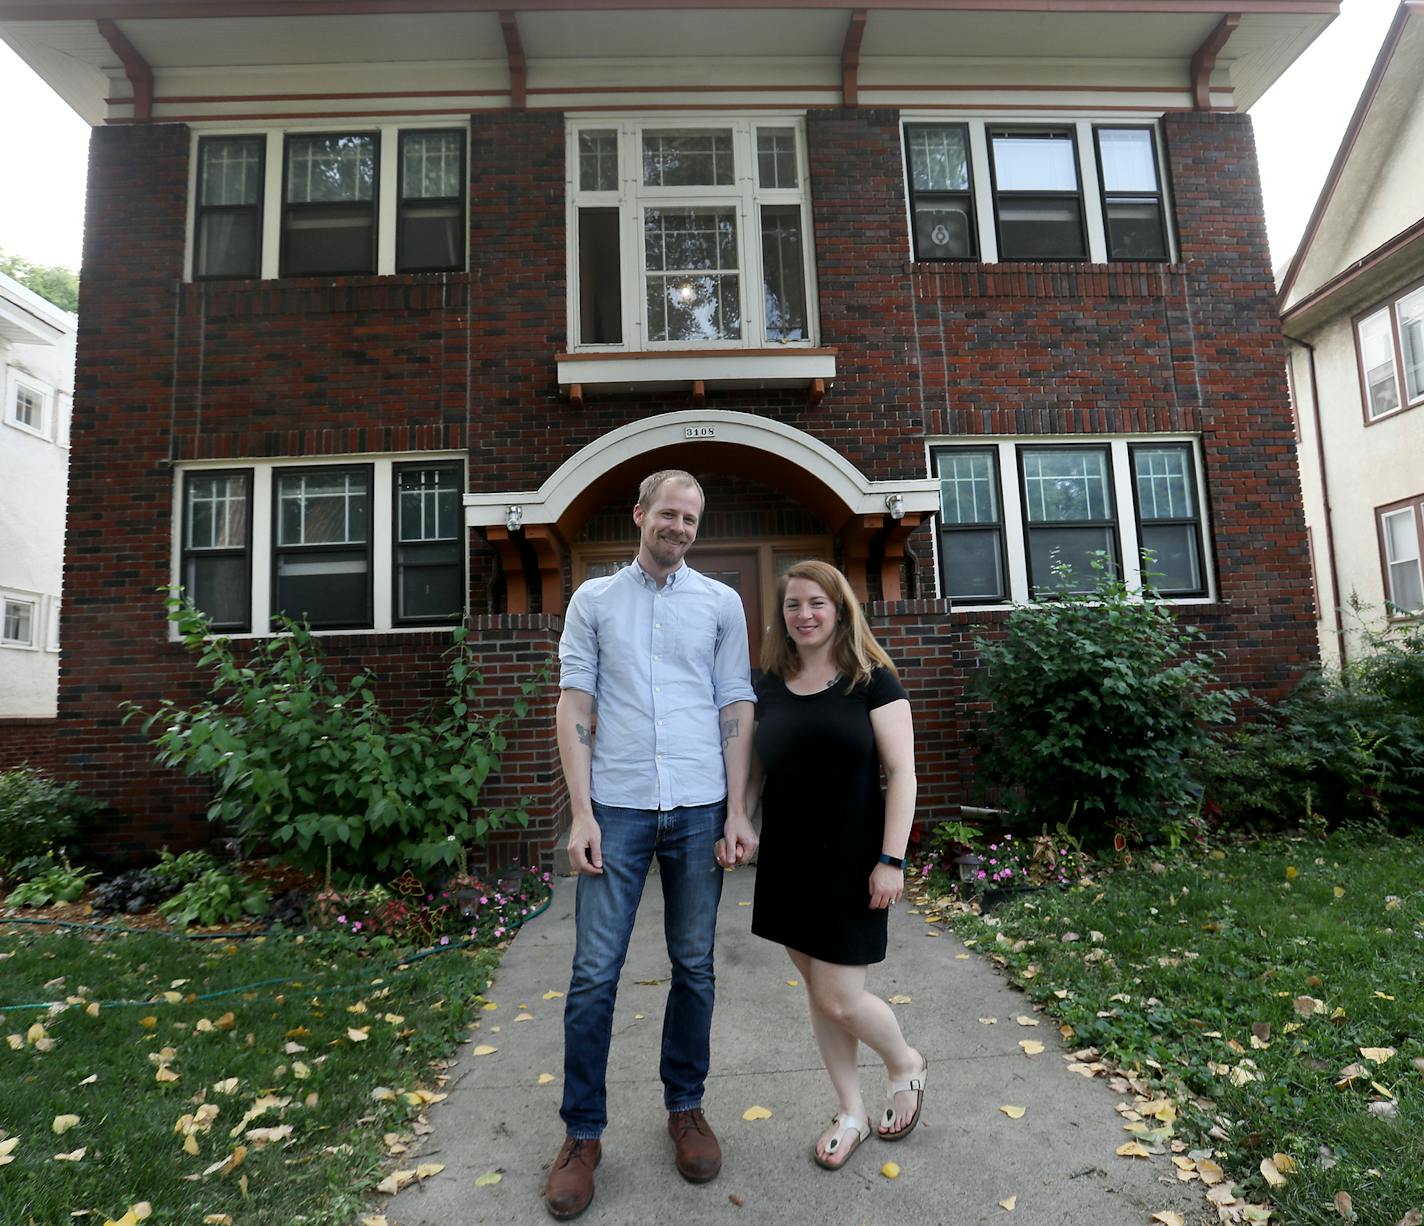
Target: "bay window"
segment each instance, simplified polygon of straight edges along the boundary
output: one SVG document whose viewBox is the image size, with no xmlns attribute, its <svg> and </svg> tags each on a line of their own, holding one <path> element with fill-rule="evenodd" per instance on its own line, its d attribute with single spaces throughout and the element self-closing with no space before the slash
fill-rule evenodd
<svg viewBox="0 0 1424 1226">
<path fill-rule="evenodd" d="M 570 274 L 576 286 L 570 302 L 570 328 L 577 348 L 601 347 L 634 349 L 741 348 L 812 341 L 810 253 L 802 128 L 798 121 L 741 119 L 578 121 L 569 127 Z"/>
</svg>

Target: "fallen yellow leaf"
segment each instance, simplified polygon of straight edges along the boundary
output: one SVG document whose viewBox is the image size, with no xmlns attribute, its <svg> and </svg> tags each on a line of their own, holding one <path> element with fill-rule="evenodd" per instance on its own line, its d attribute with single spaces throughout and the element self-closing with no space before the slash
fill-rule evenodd
<svg viewBox="0 0 1424 1226">
<path fill-rule="evenodd" d="M 100 1013 L 100 1006 L 99 1002 L 92 1002 L 85 1007 L 85 1012 L 89 1017 L 94 1018 L 98 1017 Z"/>
<path fill-rule="evenodd" d="M 1138 1142 L 1134 1141 L 1125 1143 L 1117 1148 L 1115 1152 L 1118 1156 L 1144 1158 L 1150 1158 L 1151 1154 L 1150 1150 Z"/>
<path fill-rule="evenodd" d="M 900 1166 L 896 1163 L 892 1161 L 887 1161 L 880 1169 L 880 1173 L 883 1177 L 893 1180 L 899 1177 L 901 1170 Z"/>
<path fill-rule="evenodd" d="M 1184 1220 L 1181 1215 L 1173 1211 L 1163 1211 L 1153 1215 L 1152 1221 L 1161 1223 L 1165 1226 L 1184 1226 Z"/>
<path fill-rule="evenodd" d="M 1000 1207 L 1009 1212 L 1013 1212 L 1016 1206 L 1016 1194 L 1010 1196 L 1005 1199 L 998 1202 Z"/>
<path fill-rule="evenodd" d="M 19 1050 L 23 1048 L 24 1044 L 24 1039 L 22 1035 L 15 1033 L 7 1036 L 6 1041 L 11 1050 Z"/>
<path fill-rule="evenodd" d="M 1020 1026 L 1027 1027 L 1035 1027 L 1040 1025 L 1040 1020 L 1026 1015 L 1020 1015 L 1015 1018 L 1016 1023 Z"/>
<path fill-rule="evenodd" d="M 550 1084 L 556 1080 L 555 1075 L 546 1072 L 538 1075 L 537 1084 L 541 1085 Z"/>
<path fill-rule="evenodd" d="M 1016 1120 L 1022 1118 L 1026 1112 L 1026 1107 L 1013 1105 L 1001 1105 L 999 1110 L 1010 1118 Z"/>
<path fill-rule="evenodd" d="M 369 1039 L 369 1026 L 364 1028 L 347 1028 L 347 1037 L 354 1043 L 364 1042 Z"/>
<path fill-rule="evenodd" d="M 416 1172 L 417 1179 L 422 1180 L 433 1177 L 445 1169 L 445 1165 L 441 1163 L 425 1163 L 417 1165 Z"/>
<path fill-rule="evenodd" d="M 52 1160 L 57 1161 L 65 1161 L 76 1162 L 80 1161 L 84 1158 L 86 1151 L 86 1147 L 81 1147 L 72 1151 L 65 1153 L 54 1154 Z"/>
<path fill-rule="evenodd" d="M 887 998 L 889 1004 L 896 1005 L 900 1005 L 912 1003 L 912 998 L 904 994 L 897 994 Z"/>
<path fill-rule="evenodd" d="M 1044 1049 L 1044 1045 L 1041 1041 L 1035 1040 L 1021 1040 L 1018 1045 L 1020 1046 L 1026 1055 L 1031 1057 L 1042 1053 Z"/>
<path fill-rule="evenodd" d="M 1341 1217 L 1353 1221 L 1354 1216 L 1352 1199 L 1348 1192 L 1341 1190 L 1336 1193 L 1334 1199 L 1335 1208 Z"/>
<path fill-rule="evenodd" d="M 139 1019 L 139 1025 L 146 1029 L 154 1029 L 157 1025 L 157 1016 L 149 1015 Z"/>
<path fill-rule="evenodd" d="M 1277 1169 L 1284 1175 L 1290 1175 L 1298 1172 L 1298 1166 L 1292 1157 L 1283 1153 L 1276 1153 L 1271 1157 Z"/>
<path fill-rule="evenodd" d="M 1358 1049 L 1362 1056 L 1380 1066 L 1385 1063 L 1398 1053 L 1394 1047 L 1362 1047 Z"/>
<path fill-rule="evenodd" d="M 26 1033 L 26 1039 L 29 1044 L 33 1045 L 42 1039 L 46 1037 L 46 1031 L 44 1026 L 40 1022 L 36 1022 L 29 1027 Z"/>
<path fill-rule="evenodd" d="M 1203 1182 L 1209 1186 L 1220 1183 L 1225 1177 L 1222 1167 L 1212 1159 L 1202 1158 L 1197 1161 L 1197 1172 Z"/>
<path fill-rule="evenodd" d="M 560 998 L 564 996 L 564 992 L 551 990 L 543 994 L 542 999 L 549 1000 Z"/>
<path fill-rule="evenodd" d="M 474 1181 L 475 1187 L 485 1187 L 494 1185 L 499 1183 L 502 1178 L 502 1173 L 496 1169 L 485 1173 L 477 1177 Z"/>
<path fill-rule="evenodd" d="M 1275 1188 L 1283 1187 L 1287 1181 L 1285 1177 L 1279 1170 L 1272 1158 L 1263 1158 L 1259 1164 L 1260 1172 L 1270 1187 Z"/>
<path fill-rule="evenodd" d="M 230 1214 L 218 1213 L 205 1215 L 202 1220 L 203 1226 L 232 1226 L 233 1219 Z"/>
<path fill-rule="evenodd" d="M 496 1002 L 487 1001 L 482 1004 L 482 1010 L 488 1012 L 497 1010 L 498 1006 Z M 559 993 L 555 995 L 563 995 Z"/>
<path fill-rule="evenodd" d="M 492 1045 L 482 1044 L 473 1048 L 472 1054 L 476 1056 L 484 1056 L 494 1054 L 498 1049 Z"/>
<path fill-rule="evenodd" d="M 80 1116 L 72 1114 L 63 1114 L 55 1116 L 50 1127 L 55 1135 L 60 1135 L 79 1124 Z"/>
<path fill-rule="evenodd" d="M 1334 898 L 1343 898 L 1345 895 L 1345 891 L 1342 886 L 1336 885 L 1333 889 Z"/>
<path fill-rule="evenodd" d="M 526 1022 L 534 1019 L 534 1015 L 527 1012 L 522 1012 L 515 1017 L 514 1022 Z"/>
<path fill-rule="evenodd" d="M 171 1083 L 180 1080 L 180 1075 L 166 1065 L 162 1065 L 158 1069 L 155 1075 L 155 1080 L 160 1083 Z"/>
<path fill-rule="evenodd" d="M 981 1024 L 990 1025 L 997 1024 L 997 1018 L 993 1017 L 981 1017 L 977 1019 Z"/>
<path fill-rule="evenodd" d="M 1287 866 L 1285 870 L 1285 878 L 1288 880 L 1295 880 L 1298 875 L 1298 870 L 1293 866 Z"/>
<path fill-rule="evenodd" d="M 232 1030 L 235 1026 L 235 1014 L 230 1011 L 225 1013 L 214 1022 L 214 1027 L 219 1030 L 226 1031 Z"/>
<path fill-rule="evenodd" d="M 742 1118 L 747 1121 L 755 1121 L 771 1118 L 772 1112 L 768 1109 L 759 1105 L 754 1105 L 745 1111 Z"/>
</svg>

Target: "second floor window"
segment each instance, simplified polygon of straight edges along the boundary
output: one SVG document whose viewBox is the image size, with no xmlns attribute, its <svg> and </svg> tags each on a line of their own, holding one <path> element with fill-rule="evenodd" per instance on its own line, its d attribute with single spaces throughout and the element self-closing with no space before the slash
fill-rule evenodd
<svg viewBox="0 0 1424 1226">
<path fill-rule="evenodd" d="M 210 136 L 198 141 L 198 199 L 193 235 L 193 273 L 200 277 L 255 277 L 262 269 L 262 172 L 267 143 L 265 136 Z"/>
<path fill-rule="evenodd" d="M 1088 257 L 1074 132 L 1070 129 L 991 128 L 989 134 L 1000 259 L 1043 260 L 1082 260 Z"/>
<path fill-rule="evenodd" d="M 1356 318 L 1357 347 L 1367 422 L 1406 408 L 1424 404 L 1424 283 L 1413 287 L 1393 300 Z"/>
<path fill-rule="evenodd" d="M 695 123 L 680 121 L 581 121 L 570 128 L 568 164 L 575 289 L 570 306 L 572 331 L 578 347 L 754 347 L 811 340 L 810 264 L 803 142 L 799 123 L 782 120 L 732 120 Z"/>
<path fill-rule="evenodd" d="M 285 149 L 281 275 L 321 275 L 373 273 L 376 267 L 376 218 L 378 134 L 372 133 L 289 135 Z"/>
</svg>

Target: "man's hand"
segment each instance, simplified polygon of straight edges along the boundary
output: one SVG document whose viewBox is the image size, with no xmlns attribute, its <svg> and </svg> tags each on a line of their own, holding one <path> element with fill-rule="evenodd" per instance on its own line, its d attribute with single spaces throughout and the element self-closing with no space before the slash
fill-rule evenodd
<svg viewBox="0 0 1424 1226">
<path fill-rule="evenodd" d="M 716 855 L 719 864 L 726 868 L 732 868 L 747 863 L 757 850 L 759 840 L 749 819 L 744 815 L 728 816 L 724 826 L 724 836 L 716 843 Z"/>
<path fill-rule="evenodd" d="M 601 875 L 603 871 L 601 852 L 601 830 L 596 820 L 591 816 L 574 817 L 571 824 L 567 847 L 571 862 L 576 871 L 583 875 Z"/>
</svg>

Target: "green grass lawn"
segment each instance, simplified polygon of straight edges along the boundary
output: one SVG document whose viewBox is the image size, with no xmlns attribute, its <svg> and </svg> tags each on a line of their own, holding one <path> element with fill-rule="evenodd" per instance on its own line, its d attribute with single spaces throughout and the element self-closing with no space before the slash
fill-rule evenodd
<svg viewBox="0 0 1424 1226">
<path fill-rule="evenodd" d="M 1070 1043 L 1092 1046 L 1125 1068 L 1139 1070 L 1180 1100 L 1184 1115 L 1177 1132 L 1216 1155 L 1245 1198 L 1274 1207 L 1273 1222 L 1340 1224 L 1336 1193 L 1347 1193 L 1357 1222 L 1395 1226 L 1411 1210 L 1424 1210 L 1424 843 L 1351 830 L 1322 841 L 1285 840 L 1137 865 L 1108 875 L 1095 886 L 1023 895 L 985 920 L 965 915 L 954 920 L 960 933 L 1004 961 L 1023 990 L 1076 1032 Z M 1268 1188 L 1259 1163 L 1277 1153 L 1288 1155 L 1299 1168 L 1282 1187 Z M 1394 1056 L 1368 1060 L 1360 1048 L 1394 1048 Z"/>
<path fill-rule="evenodd" d="M 195 1224 L 224 1213 L 235 1223 L 353 1223 L 389 1163 L 387 1133 L 409 1140 L 424 1127 L 419 1096 L 372 1098 L 375 1089 L 438 1091 L 438 1063 L 480 1017 L 486 1030 L 503 1018 L 480 1010 L 497 954 L 488 950 L 447 952 L 398 967 L 393 953 L 375 953 L 338 939 L 282 936 L 242 941 L 188 941 L 156 935 L 105 936 L 0 926 L 0 1162 L 9 1139 L 18 1138 L 0 1172 L 0 1223 L 53 1225 L 84 1209 L 96 1214 L 75 1221 L 119 1220 L 138 1201 L 152 1203 L 151 1223 Z M 203 1175 L 242 1145 L 247 1149 L 240 1166 Z M 176 1127 L 184 1115 L 200 1117 L 190 1141 Z M 79 1116 L 78 1122 L 58 1136 L 51 1125 L 61 1115 Z M 69 1000 L 61 1010 L 17 1008 L 25 1003 Z M 266 1145 L 250 1129 L 278 1129 Z M 53 1158 L 83 1148 L 77 1162 Z M 265 1100 L 263 1114 L 243 1120 Z"/>
</svg>

